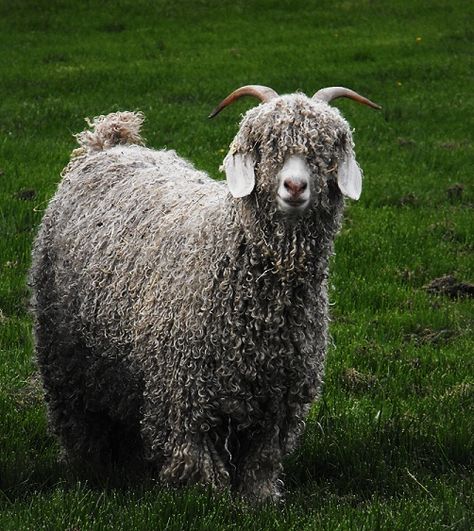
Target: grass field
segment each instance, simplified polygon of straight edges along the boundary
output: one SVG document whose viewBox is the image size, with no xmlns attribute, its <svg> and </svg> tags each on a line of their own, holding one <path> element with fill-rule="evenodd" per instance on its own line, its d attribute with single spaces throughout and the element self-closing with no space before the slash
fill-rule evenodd
<svg viewBox="0 0 474 531">
<path fill-rule="evenodd" d="M 422 286 L 447 273 L 463 281 L 472 281 L 473 251 L 472 121 L 473 11 L 465 1 L 369 1 L 229 0 L 134 1 L 0 0 L 0 530 L 74 529 L 302 529 L 471 530 L 474 526 L 474 345 L 472 333 L 473 299 L 429 294 Z M 171 147 L 214 176 L 236 129 L 240 114 L 256 102 L 243 100 L 211 122 L 205 116 L 233 88 L 250 83 L 269 85 L 281 93 L 301 90 L 309 94 L 324 86 L 343 85 L 354 89 L 384 106 L 378 113 L 349 101 L 335 101 L 354 128 L 359 163 L 365 171 L 365 187 L 360 202 L 349 204 L 332 269 L 332 337 L 323 399 L 312 410 L 301 447 L 285 464 L 286 504 L 251 508 L 201 490 L 169 491 L 151 480 L 139 485 L 117 478 L 90 482 L 57 465 L 57 445 L 47 431 L 45 412 L 35 378 L 26 279 L 33 236 L 75 143 L 72 134 L 85 128 L 83 118 L 118 110 L 142 110 L 147 116 L 145 135 L 152 147 Z"/>
</svg>

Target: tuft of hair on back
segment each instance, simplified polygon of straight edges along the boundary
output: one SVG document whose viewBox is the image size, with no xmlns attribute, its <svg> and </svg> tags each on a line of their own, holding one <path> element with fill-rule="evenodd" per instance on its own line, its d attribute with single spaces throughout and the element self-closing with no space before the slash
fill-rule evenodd
<svg viewBox="0 0 474 531">
<path fill-rule="evenodd" d="M 134 144 L 143 145 L 144 141 L 139 133 L 144 120 L 144 115 L 140 112 L 133 112 L 125 111 L 112 113 L 95 117 L 92 121 L 86 117 L 86 121 L 91 130 L 86 130 L 74 135 L 81 147 L 73 151 L 73 157 L 83 154 L 107 149 L 120 144 Z"/>
</svg>

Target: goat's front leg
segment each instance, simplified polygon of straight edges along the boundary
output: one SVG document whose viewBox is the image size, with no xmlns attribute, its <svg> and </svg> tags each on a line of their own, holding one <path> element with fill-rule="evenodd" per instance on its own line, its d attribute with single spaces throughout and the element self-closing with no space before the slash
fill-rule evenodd
<svg viewBox="0 0 474 531">
<path fill-rule="evenodd" d="M 180 438 L 175 439 L 170 445 L 167 453 L 169 457 L 165 462 L 161 470 L 160 477 L 165 483 L 176 486 L 181 485 L 192 485 L 196 484 L 201 485 L 210 486 L 218 490 L 222 490 L 229 487 L 230 483 L 230 475 L 224 463 L 215 448 L 207 433 L 195 435 L 195 433 L 188 437 Z"/>
<path fill-rule="evenodd" d="M 230 475 L 222 458 L 216 448 L 211 436 L 211 431 L 204 429 L 204 421 L 190 422 L 190 407 L 184 408 L 187 404 L 182 395 L 178 395 L 180 407 L 163 408 L 164 413 L 155 405 L 166 403 L 166 397 L 157 393 L 156 389 L 152 387 L 147 392 L 148 400 L 144 403 L 142 426 L 142 435 L 147 452 L 145 457 L 159 468 L 161 481 L 172 486 L 197 485 L 205 485 L 221 490 L 227 488 L 230 484 Z M 209 418 L 208 410 L 203 410 L 203 418 Z"/>
<path fill-rule="evenodd" d="M 243 456 L 238 465 L 237 475 L 238 477 L 237 490 L 243 498 L 256 503 L 267 501 L 271 501 L 275 502 L 281 500 L 281 483 L 279 476 L 282 470 L 282 451 L 279 436 L 279 430 L 276 426 L 271 428 L 269 433 L 259 432 L 251 437 L 246 443 L 248 449 L 246 455 Z"/>
</svg>

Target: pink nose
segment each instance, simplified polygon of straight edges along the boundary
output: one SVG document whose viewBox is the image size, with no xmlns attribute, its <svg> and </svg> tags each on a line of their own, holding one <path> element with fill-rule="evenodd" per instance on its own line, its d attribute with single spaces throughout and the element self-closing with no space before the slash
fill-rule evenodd
<svg viewBox="0 0 474 531">
<path fill-rule="evenodd" d="M 292 196 L 297 197 L 301 195 L 306 189 L 307 187 L 307 183 L 305 182 L 296 182 L 290 179 L 285 179 L 283 184 L 285 188 Z"/>
</svg>

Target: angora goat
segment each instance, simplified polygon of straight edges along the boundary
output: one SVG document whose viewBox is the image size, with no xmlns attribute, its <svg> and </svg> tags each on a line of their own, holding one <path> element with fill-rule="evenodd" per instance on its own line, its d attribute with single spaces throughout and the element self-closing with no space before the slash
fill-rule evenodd
<svg viewBox="0 0 474 531">
<path fill-rule="evenodd" d="M 246 86 L 232 93 L 211 115 L 243 95 L 253 95 L 263 102 L 246 113 L 224 161 L 228 189 L 169 150 L 155 151 L 142 146 L 139 131 L 143 119 L 140 113 L 117 113 L 95 119 L 92 130 L 77 135 L 82 148 L 76 150 L 47 209 L 34 246 L 31 277 L 37 358 L 45 389 L 50 422 L 68 461 L 96 463 L 154 463 L 166 485 L 207 484 L 219 489 L 228 488 L 245 497 L 258 500 L 277 499 L 282 457 L 293 449 L 304 424 L 304 418 L 321 389 L 328 332 L 327 267 L 344 204 L 343 195 L 359 197 L 362 177 L 354 158 L 351 128 L 338 111 L 327 104 L 334 97 L 346 96 L 375 107 L 373 103 L 345 88 L 323 89 L 310 98 L 300 93 L 283 96 L 264 86 Z"/>
</svg>

